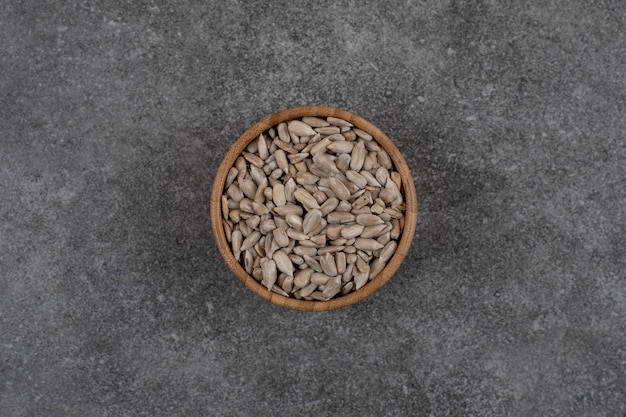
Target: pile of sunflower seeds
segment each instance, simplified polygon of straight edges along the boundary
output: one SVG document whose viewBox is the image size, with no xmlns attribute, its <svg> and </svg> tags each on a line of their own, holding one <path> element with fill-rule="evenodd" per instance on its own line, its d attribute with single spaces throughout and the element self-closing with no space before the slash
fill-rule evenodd
<svg viewBox="0 0 626 417">
<path fill-rule="evenodd" d="M 309 300 L 326 300 L 358 290 L 381 272 L 396 250 L 403 229 L 405 206 L 402 193 L 401 178 L 387 153 L 369 134 L 338 118 L 304 117 L 276 125 L 253 140 L 228 172 L 221 203 L 224 230 L 234 256 L 248 273 L 269 290 L 287 297 Z"/>
</svg>

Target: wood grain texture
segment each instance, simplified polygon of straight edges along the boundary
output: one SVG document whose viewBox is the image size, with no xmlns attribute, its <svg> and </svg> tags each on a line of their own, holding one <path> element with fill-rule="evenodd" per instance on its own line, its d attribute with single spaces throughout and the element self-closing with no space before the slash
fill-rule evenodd
<svg viewBox="0 0 626 417">
<path fill-rule="evenodd" d="M 264 299 L 280 306 L 302 311 L 327 311 L 342 308 L 363 300 L 381 288 L 395 273 L 408 253 L 415 231 L 417 221 L 418 207 L 416 192 L 410 170 L 400 152 L 389 138 L 377 127 L 363 118 L 341 109 L 319 106 L 305 106 L 285 110 L 275 113 L 263 119 L 244 132 L 235 142 L 225 156 L 216 174 L 212 189 L 210 212 L 212 227 L 217 246 L 226 263 L 236 277 L 250 290 Z M 306 116 L 337 117 L 348 121 L 358 128 L 370 134 L 388 153 L 401 177 L 406 207 L 404 228 L 394 255 L 382 271 L 361 289 L 328 301 L 311 301 L 288 298 L 269 291 L 248 274 L 234 257 L 225 236 L 222 223 L 221 200 L 228 171 L 248 144 L 269 128 L 285 121 L 302 118 Z"/>
</svg>

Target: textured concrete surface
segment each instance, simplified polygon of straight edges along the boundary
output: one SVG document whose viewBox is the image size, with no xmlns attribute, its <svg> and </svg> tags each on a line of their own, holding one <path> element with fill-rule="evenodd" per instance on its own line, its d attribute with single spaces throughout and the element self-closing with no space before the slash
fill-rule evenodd
<svg viewBox="0 0 626 417">
<path fill-rule="evenodd" d="M 86 1 L 74 2 L 3 1 L 0 12 L 0 416 L 626 416 L 626 11 L 622 1 L 489 1 L 273 2 L 247 1 Z M 219 161 L 239 134 L 262 117 L 284 108 L 309 104 L 338 106 L 371 120 L 393 139 L 410 164 L 420 199 L 420 222 L 410 255 L 395 277 L 375 295 L 354 307 L 323 314 L 300 313 L 276 307 L 249 293 L 229 272 L 217 252 L 209 227 L 209 192 Z"/>
</svg>

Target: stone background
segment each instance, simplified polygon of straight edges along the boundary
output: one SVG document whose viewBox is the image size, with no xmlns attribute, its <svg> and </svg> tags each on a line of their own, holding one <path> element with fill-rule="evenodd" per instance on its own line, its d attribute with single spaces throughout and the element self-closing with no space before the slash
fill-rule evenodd
<svg viewBox="0 0 626 417">
<path fill-rule="evenodd" d="M 576 1 L 258 1 L 109 1 L 40 2 L 2 1 L 0 12 L 0 416 L 622 416 L 626 413 L 626 9 L 620 0 Z M 233 277 L 218 253 L 210 231 L 209 194 L 216 169 L 230 145 L 246 128 L 272 112 L 299 105 L 326 105 L 347 109 L 375 123 L 393 139 L 412 169 L 420 203 L 419 224 L 411 252 L 396 276 L 373 297 L 346 309 L 317 315 L 285 310 L 254 296 Z"/>
</svg>

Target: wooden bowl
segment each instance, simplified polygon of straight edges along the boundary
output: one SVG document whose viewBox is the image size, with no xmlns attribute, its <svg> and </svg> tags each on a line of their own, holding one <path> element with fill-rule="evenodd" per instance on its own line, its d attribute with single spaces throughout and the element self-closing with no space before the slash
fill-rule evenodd
<svg viewBox="0 0 626 417">
<path fill-rule="evenodd" d="M 412 176 L 406 162 L 397 148 L 383 132 L 371 123 L 358 116 L 346 111 L 335 108 L 319 106 L 305 106 L 285 110 L 275 113 L 263 119 L 248 129 L 237 139 L 224 158 L 218 170 L 213 184 L 210 207 L 211 223 L 217 246 L 228 266 L 237 278 L 250 290 L 264 299 L 280 306 L 303 311 L 328 311 L 348 306 L 364 299 L 375 292 L 390 279 L 399 267 L 408 253 L 415 231 L 417 219 L 417 198 Z M 221 199 L 228 171 L 248 145 L 262 133 L 282 122 L 301 118 L 306 116 L 335 117 L 348 121 L 358 128 L 370 134 L 389 155 L 402 179 L 402 189 L 406 206 L 404 227 L 395 254 L 380 273 L 360 289 L 327 301 L 309 301 L 286 297 L 268 290 L 247 273 L 235 258 L 226 238 L 222 223 Z"/>
</svg>

